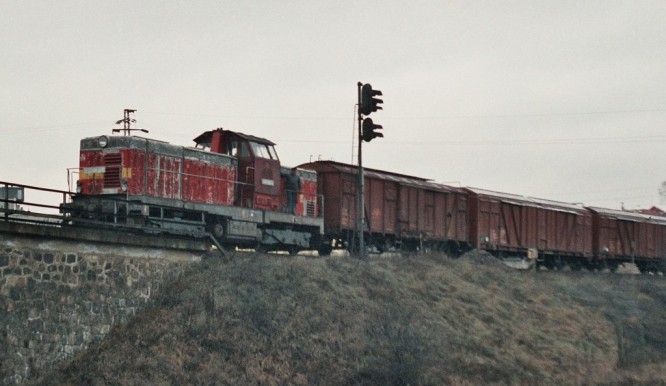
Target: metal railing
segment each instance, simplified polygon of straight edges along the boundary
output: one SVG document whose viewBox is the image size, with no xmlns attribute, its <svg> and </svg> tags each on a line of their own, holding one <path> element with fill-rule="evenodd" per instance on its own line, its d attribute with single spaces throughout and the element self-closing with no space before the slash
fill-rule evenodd
<svg viewBox="0 0 666 386">
<path fill-rule="evenodd" d="M 2 215 L 0 219 L 7 221 L 28 222 L 46 224 L 58 224 L 62 222 L 64 216 L 60 214 L 61 203 L 64 204 L 71 200 L 72 192 L 9 182 L 0 181 L 0 212 Z M 57 194 L 58 199 L 53 199 L 47 200 L 46 197 L 52 197 Z M 46 203 L 46 202 L 57 202 L 56 205 Z M 41 202 L 34 201 L 35 197 Z"/>
</svg>

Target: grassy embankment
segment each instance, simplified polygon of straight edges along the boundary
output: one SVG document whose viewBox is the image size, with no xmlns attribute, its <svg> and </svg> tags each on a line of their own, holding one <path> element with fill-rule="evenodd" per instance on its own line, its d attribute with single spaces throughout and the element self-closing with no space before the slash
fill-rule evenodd
<svg viewBox="0 0 666 386">
<path fill-rule="evenodd" d="M 666 384 L 666 278 L 650 276 L 512 271 L 480 255 L 454 260 L 435 255 L 415 258 L 375 258 L 367 262 L 345 257 L 317 258 L 289 258 L 270 256 L 237 256 L 229 261 L 210 258 L 163 291 L 155 305 L 137 315 L 129 325 L 116 328 L 103 342 L 39 381 L 55 384 L 298 384 L 366 384 L 370 385 L 469 384 Z"/>
</svg>

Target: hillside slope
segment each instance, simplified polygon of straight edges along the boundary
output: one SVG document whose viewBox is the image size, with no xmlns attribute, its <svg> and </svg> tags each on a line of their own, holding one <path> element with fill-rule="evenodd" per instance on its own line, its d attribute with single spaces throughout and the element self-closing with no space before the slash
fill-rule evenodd
<svg viewBox="0 0 666 386">
<path fill-rule="evenodd" d="M 666 284 L 663 277 L 513 271 L 479 255 L 453 260 L 437 256 L 414 258 L 377 258 L 367 261 L 339 257 L 323 258 L 288 258 L 272 256 L 237 256 L 229 261 L 209 258 L 158 296 L 156 305 L 137 315 L 129 325 L 116 328 L 103 343 L 80 355 L 57 372 L 46 374 L 37 383 L 60 384 L 245 384 L 277 385 L 340 384 L 601 384 L 666 384 Z"/>
</svg>

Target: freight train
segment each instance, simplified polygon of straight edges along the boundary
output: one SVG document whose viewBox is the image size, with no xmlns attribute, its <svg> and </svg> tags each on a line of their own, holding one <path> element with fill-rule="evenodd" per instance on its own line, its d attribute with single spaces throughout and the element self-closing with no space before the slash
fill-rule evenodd
<svg viewBox="0 0 666 386">
<path fill-rule="evenodd" d="M 267 139 L 218 128 L 195 137 L 195 147 L 180 146 L 136 136 L 97 136 L 81 140 L 77 194 L 62 209 L 75 222 L 91 222 L 135 227 L 144 231 L 210 237 L 219 248 L 250 247 L 262 251 L 283 250 L 293 254 L 303 250 L 317 250 L 320 255 L 328 255 L 335 248 L 357 248 L 357 167 L 333 161 L 308 162 L 289 169 L 281 165 L 273 142 Z M 443 251 L 455 256 L 472 249 L 482 249 L 498 257 L 509 256 L 535 259 L 539 265 L 552 269 L 568 266 L 572 269 L 616 269 L 621 263 L 632 262 L 642 271 L 663 271 L 666 266 L 666 218 L 610 209 L 583 206 L 468 187 L 455 187 L 408 175 L 366 168 L 364 174 L 365 182 L 364 237 L 370 251 Z M 292 168 L 300 178 L 302 184 L 296 193 L 285 189 L 285 179 Z"/>
</svg>

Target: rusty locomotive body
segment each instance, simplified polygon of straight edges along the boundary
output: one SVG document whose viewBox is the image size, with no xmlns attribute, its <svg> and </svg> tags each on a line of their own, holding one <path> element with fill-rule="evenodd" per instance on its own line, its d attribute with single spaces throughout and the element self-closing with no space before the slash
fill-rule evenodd
<svg viewBox="0 0 666 386">
<path fill-rule="evenodd" d="M 281 165 L 272 141 L 232 131 L 218 129 L 206 132 L 194 139 L 196 147 L 183 147 L 135 136 L 92 137 L 81 140 L 78 193 L 64 209 L 77 221 L 95 220 L 169 232 L 211 237 L 218 246 L 248 246 L 263 250 L 286 250 L 292 253 L 311 248 L 327 255 L 334 248 L 356 249 L 358 228 L 357 168 L 353 165 L 330 161 L 309 162 L 294 168 L 302 181 L 297 193 L 286 191 L 285 177 L 291 170 Z M 365 169 L 364 234 L 371 252 L 440 250 L 455 255 L 474 248 L 487 251 L 497 256 L 517 256 L 536 259 L 539 264 L 553 269 L 567 265 L 573 269 L 609 267 L 613 269 L 623 262 L 634 262 L 643 271 L 663 270 L 666 265 L 666 218 L 600 208 L 595 208 L 480 189 L 449 186 L 418 177 L 374 169 Z M 290 196 L 295 199 L 295 205 L 290 205 Z"/>
<path fill-rule="evenodd" d="M 323 223 L 316 188 L 316 173 L 305 170 L 295 170 L 301 181 L 301 189 L 295 196 L 294 208 L 287 211 L 288 192 L 282 180 L 289 170 L 281 165 L 274 148 L 274 143 L 265 139 L 231 131 L 219 129 L 204 133 L 195 139 L 196 147 L 185 147 L 135 136 L 105 136 L 86 138 L 81 141 L 77 195 L 63 208 L 76 222 L 90 220 L 135 227 L 150 231 L 197 236 L 210 236 L 219 245 L 249 246 L 265 250 L 285 250 L 294 253 L 322 242 Z"/>
</svg>

